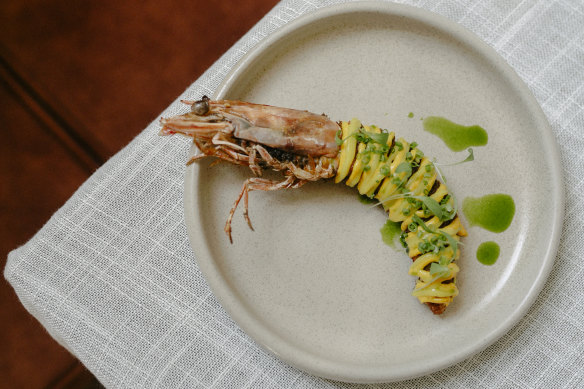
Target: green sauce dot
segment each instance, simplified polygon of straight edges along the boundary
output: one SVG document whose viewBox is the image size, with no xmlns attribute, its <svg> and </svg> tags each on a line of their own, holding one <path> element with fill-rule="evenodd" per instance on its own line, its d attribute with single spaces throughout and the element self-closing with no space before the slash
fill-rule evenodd
<svg viewBox="0 0 584 389">
<path fill-rule="evenodd" d="M 408 115 L 408 118 L 413 118 L 414 117 L 414 113 L 412 112 L 411 111 Z"/>
<path fill-rule="evenodd" d="M 489 266 L 494 264 L 497 260 L 499 256 L 500 252 L 500 248 L 497 243 L 492 241 L 487 241 L 489 242 L 484 242 L 480 244 L 477 250 L 477 258 L 479 262 L 485 265 Z"/>
<path fill-rule="evenodd" d="M 384 226 L 380 230 L 383 242 L 389 246 L 395 249 L 395 243 L 396 239 L 401 233 L 401 223 L 397 222 L 392 222 L 391 220 L 387 220 Z"/>
</svg>

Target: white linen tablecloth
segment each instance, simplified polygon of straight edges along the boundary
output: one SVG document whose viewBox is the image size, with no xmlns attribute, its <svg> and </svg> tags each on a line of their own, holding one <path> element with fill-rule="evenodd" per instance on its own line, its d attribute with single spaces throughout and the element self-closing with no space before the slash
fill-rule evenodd
<svg viewBox="0 0 584 389">
<path fill-rule="evenodd" d="M 306 388 L 355 387 L 314 377 L 294 369 L 261 349 L 229 318 L 210 291 L 199 270 L 187 238 L 183 212 L 183 181 L 189 141 L 182 137 L 170 139 L 158 137 L 159 123 L 154 122 L 83 184 L 74 195 L 27 244 L 10 253 L 4 274 L 29 312 L 43 324 L 52 336 L 83 362 L 107 388 L 144 387 L 193 387 Z M 526 317 L 499 341 L 482 352 L 448 369 L 417 379 L 386 385 L 398 388 L 446 387 L 450 388 L 559 387 L 584 387 L 584 229 L 578 220 L 584 213 L 584 4 L 581 0 L 532 0 L 410 1 L 401 2 L 437 12 L 473 31 L 504 57 L 531 89 L 548 117 L 560 147 L 566 190 L 566 210 L 563 233 L 556 262 L 546 286 Z M 326 0 L 282 1 L 182 94 L 181 98 L 195 98 L 212 93 L 239 58 L 263 38 L 281 26 L 303 14 L 340 1 Z M 184 109 L 176 100 L 161 116 L 173 115 Z"/>
</svg>

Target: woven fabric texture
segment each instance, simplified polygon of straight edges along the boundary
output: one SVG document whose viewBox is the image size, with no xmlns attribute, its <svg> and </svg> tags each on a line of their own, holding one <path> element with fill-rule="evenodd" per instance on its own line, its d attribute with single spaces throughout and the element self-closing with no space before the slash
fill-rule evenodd
<svg viewBox="0 0 584 389">
<path fill-rule="evenodd" d="M 262 350 L 230 319 L 210 291 L 200 271 L 188 242 L 183 211 L 184 166 L 190 142 L 182 137 L 169 140 L 158 136 L 159 123 L 153 122 L 126 147 L 99 169 L 28 243 L 10 253 L 4 275 L 16 291 L 24 306 L 44 325 L 51 335 L 85 364 L 107 388 L 145 387 L 168 388 L 192 387 L 309 388 L 356 387 L 311 376 L 289 366 Z M 443 15 L 474 32 L 506 59 L 533 92 L 547 116 L 559 144 L 566 187 L 566 212 L 562 237 L 556 262 L 545 288 L 524 319 L 497 342 L 480 353 L 452 367 L 421 378 L 373 387 L 420 388 L 584 387 L 584 303 L 583 277 L 584 229 L 578 218 L 584 213 L 584 182 L 580 175 L 584 168 L 584 2 L 577 0 L 450 0 L 428 1 L 402 1 Z M 298 16 L 340 1 L 322 0 L 282 1 L 180 96 L 191 99 L 206 94 L 211 95 L 236 62 L 260 40 Z M 175 115 L 183 108 L 177 99 L 160 116 Z"/>
</svg>

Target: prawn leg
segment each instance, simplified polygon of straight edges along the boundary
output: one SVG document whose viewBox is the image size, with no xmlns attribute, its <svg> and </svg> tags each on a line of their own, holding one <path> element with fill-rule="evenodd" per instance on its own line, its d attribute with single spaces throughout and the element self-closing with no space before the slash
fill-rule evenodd
<svg viewBox="0 0 584 389">
<path fill-rule="evenodd" d="M 240 192 L 231 209 L 227 220 L 224 229 L 225 232 L 229 238 L 230 242 L 233 244 L 231 223 L 235 212 L 243 197 L 244 202 L 244 208 L 243 215 L 249 227 L 252 231 L 254 230 L 249 217 L 248 204 L 248 200 L 249 192 L 256 190 L 267 191 L 272 191 L 282 189 L 298 188 L 304 184 L 305 182 L 293 176 L 289 176 L 284 180 L 279 182 L 267 179 L 255 177 L 250 178 L 245 181 Z"/>
</svg>

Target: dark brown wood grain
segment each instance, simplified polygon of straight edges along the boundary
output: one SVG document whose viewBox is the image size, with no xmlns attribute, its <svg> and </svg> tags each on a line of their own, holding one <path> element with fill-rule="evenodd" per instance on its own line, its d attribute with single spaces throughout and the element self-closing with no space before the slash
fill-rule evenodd
<svg viewBox="0 0 584 389">
<path fill-rule="evenodd" d="M 176 0 L 133 2 L 106 0 L 98 2 L 53 0 L 5 0 L 0 3 L 0 114 L 2 121 L 0 207 L 0 256 L 4 265 L 8 252 L 27 241 L 72 194 L 92 172 L 133 138 L 167 106 L 276 4 L 277 0 L 231 1 L 180 1 Z M 39 323 L 23 308 L 11 287 L 3 279 L 0 283 L 0 310 L 4 313 L 0 325 L 0 387 L 23 388 L 95 388 L 101 385 L 74 357 L 52 339 Z"/>
<path fill-rule="evenodd" d="M 0 169 L 2 180 L 0 187 L 0 250 L 3 266 L 8 252 L 22 244 L 43 225 L 53 213 L 89 175 L 44 126 L 4 83 L 0 89 L 0 116 L 9 127 L 3 131 L 3 139 L 0 143 Z M 41 388 L 53 380 L 55 376 L 75 364 L 75 359 L 51 338 L 37 321 L 23 307 L 6 281 L 2 279 L 0 286 L 0 310 L 3 318 L 0 322 L 0 342 L 2 349 L 0 356 L 0 387 L 23 388 Z"/>
</svg>

